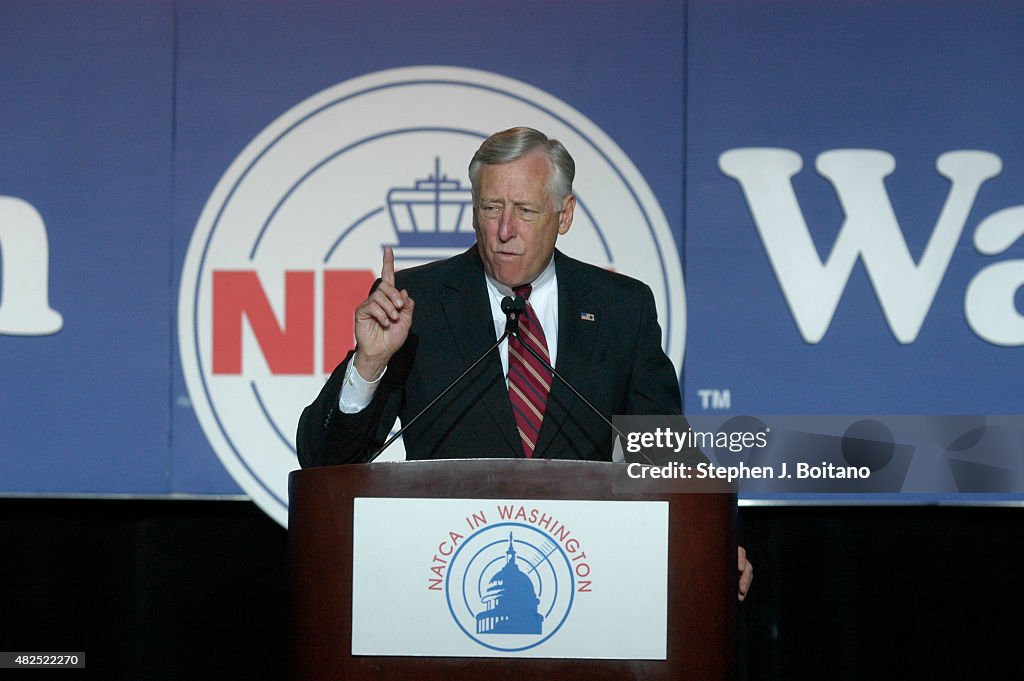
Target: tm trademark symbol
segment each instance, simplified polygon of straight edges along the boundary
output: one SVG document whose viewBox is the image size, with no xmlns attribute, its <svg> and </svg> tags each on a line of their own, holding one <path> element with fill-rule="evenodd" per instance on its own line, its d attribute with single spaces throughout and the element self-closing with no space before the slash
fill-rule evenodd
<svg viewBox="0 0 1024 681">
<path fill-rule="evenodd" d="M 731 394 L 729 389 L 699 389 L 696 391 L 701 401 L 701 408 L 707 410 L 726 410 L 731 408 Z"/>
</svg>

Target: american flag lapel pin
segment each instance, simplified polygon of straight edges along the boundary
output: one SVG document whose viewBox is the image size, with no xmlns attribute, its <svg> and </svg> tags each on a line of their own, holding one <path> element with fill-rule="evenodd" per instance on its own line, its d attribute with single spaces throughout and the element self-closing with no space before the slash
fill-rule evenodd
<svg viewBox="0 0 1024 681">
<path fill-rule="evenodd" d="M 595 315 L 590 312 L 580 312 L 580 320 L 584 321 L 593 322 L 595 321 Z"/>
</svg>

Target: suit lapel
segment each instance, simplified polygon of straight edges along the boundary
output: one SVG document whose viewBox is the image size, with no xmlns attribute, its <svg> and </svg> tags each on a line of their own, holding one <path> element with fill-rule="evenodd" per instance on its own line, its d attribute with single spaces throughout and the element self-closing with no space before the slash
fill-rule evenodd
<svg viewBox="0 0 1024 681">
<path fill-rule="evenodd" d="M 441 299 L 447 323 L 456 342 L 463 366 L 468 367 L 495 343 L 494 328 L 482 264 L 475 244 L 470 250 L 457 257 L 458 262 L 452 276 L 444 280 L 445 294 Z M 522 456 L 522 450 L 502 372 L 500 357 L 496 349 L 477 369 L 494 378 L 485 382 L 492 387 L 481 396 L 480 401 L 489 412 L 508 444 L 514 455 Z"/>
<path fill-rule="evenodd" d="M 558 285 L 558 350 L 555 369 L 578 390 L 584 382 L 595 350 L 601 316 L 591 296 L 591 282 L 584 269 L 578 266 L 576 262 L 556 251 L 555 262 Z M 575 408 L 588 409 L 560 379 L 554 378 L 534 457 L 544 457 L 548 448 L 557 437 L 568 414 Z"/>
</svg>

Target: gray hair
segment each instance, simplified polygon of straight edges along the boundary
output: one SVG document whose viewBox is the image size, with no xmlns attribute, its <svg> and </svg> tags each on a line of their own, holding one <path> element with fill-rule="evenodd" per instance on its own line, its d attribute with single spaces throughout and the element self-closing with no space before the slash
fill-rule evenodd
<svg viewBox="0 0 1024 681">
<path fill-rule="evenodd" d="M 469 165 L 469 174 L 474 202 L 479 199 L 479 183 L 482 166 L 502 164 L 518 160 L 537 150 L 542 150 L 550 162 L 552 171 L 548 183 L 548 191 L 554 202 L 554 210 L 560 210 L 565 199 L 572 191 L 572 184 L 575 173 L 575 162 L 559 140 L 550 139 L 538 130 L 526 127 L 516 127 L 493 134 L 482 143 Z"/>
</svg>

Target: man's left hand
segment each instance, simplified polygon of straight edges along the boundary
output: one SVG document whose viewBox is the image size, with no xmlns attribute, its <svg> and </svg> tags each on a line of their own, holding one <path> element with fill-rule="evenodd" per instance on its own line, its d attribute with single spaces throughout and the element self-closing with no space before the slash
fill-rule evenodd
<svg viewBox="0 0 1024 681">
<path fill-rule="evenodd" d="M 749 590 L 753 577 L 753 571 L 752 564 L 748 561 L 744 547 L 738 546 L 738 560 L 739 582 L 738 600 L 742 602 L 745 598 Z"/>
</svg>

